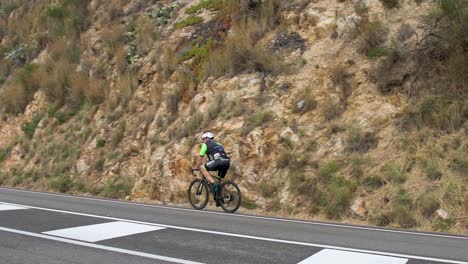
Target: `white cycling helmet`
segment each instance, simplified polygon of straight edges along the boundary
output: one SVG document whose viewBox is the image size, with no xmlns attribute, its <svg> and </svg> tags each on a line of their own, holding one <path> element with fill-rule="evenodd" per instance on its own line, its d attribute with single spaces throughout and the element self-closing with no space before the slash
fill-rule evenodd
<svg viewBox="0 0 468 264">
<path fill-rule="evenodd" d="M 208 132 L 203 133 L 202 138 L 203 139 L 207 138 L 212 139 L 214 139 L 214 135 L 213 133 L 208 131 Z"/>
</svg>

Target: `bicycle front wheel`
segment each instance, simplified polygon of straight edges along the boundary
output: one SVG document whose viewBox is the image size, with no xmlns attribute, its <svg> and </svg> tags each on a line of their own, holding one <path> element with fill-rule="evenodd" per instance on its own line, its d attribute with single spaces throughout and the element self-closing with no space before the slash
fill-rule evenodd
<svg viewBox="0 0 468 264">
<path fill-rule="evenodd" d="M 239 188 L 237 184 L 231 181 L 227 181 L 222 184 L 221 195 L 221 206 L 225 212 L 232 213 L 233 213 L 238 210 L 241 204 L 241 193 Z"/>
<path fill-rule="evenodd" d="M 196 209 L 201 210 L 206 206 L 208 202 L 209 192 L 208 188 L 204 181 L 200 179 L 196 179 L 191 182 L 191 183 L 188 190 L 188 194 L 189 200 L 192 206 Z"/>
</svg>

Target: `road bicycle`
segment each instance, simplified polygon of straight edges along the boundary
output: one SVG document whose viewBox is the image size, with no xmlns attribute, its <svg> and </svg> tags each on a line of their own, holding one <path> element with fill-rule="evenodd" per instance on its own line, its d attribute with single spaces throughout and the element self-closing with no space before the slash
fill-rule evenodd
<svg viewBox="0 0 468 264">
<path fill-rule="evenodd" d="M 241 204 L 241 193 L 239 188 L 237 184 L 232 181 L 225 181 L 223 182 L 221 177 L 217 176 L 213 176 L 220 185 L 222 189 L 216 193 L 212 192 L 214 200 L 220 205 L 225 212 L 229 213 L 233 213 L 238 210 Z M 201 210 L 205 208 L 208 202 L 209 196 L 210 191 L 211 193 L 212 185 L 206 179 L 199 169 L 191 169 L 192 175 L 196 177 L 200 174 L 201 178 L 194 179 L 190 184 L 188 190 L 188 194 L 189 200 L 192 206 L 196 209 Z"/>
</svg>

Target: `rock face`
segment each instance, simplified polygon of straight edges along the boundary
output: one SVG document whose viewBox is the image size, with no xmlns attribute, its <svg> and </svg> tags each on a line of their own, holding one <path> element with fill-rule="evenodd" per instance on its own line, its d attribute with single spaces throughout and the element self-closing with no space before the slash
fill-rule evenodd
<svg viewBox="0 0 468 264">
<path fill-rule="evenodd" d="M 401 142 L 409 137 L 402 137 L 397 122 L 411 100 L 409 94 L 398 92 L 411 85 L 411 78 L 405 78 L 404 67 L 397 81 L 390 81 L 392 89 L 383 93 L 379 87 L 381 76 L 373 76 L 388 57 L 371 58 L 368 54 L 359 51 L 366 39 L 358 25 L 368 20 L 377 22 L 371 26 L 384 25 L 385 38 L 379 41 L 378 51 L 385 50 L 397 36 L 409 45 L 415 45 L 415 36 L 424 31 L 423 17 L 434 7 L 427 1 L 401 1 L 399 8 L 388 10 L 377 0 L 353 1 L 283 1 L 272 23 L 268 17 L 256 21 L 262 0 L 247 6 L 245 22 L 249 30 L 239 31 L 241 14 L 227 16 L 215 7 L 204 8 L 198 1 L 117 1 L 109 6 L 94 0 L 85 2 L 87 18 L 80 36 L 79 62 L 60 66 L 73 69 L 68 73 L 73 82 L 69 83 L 62 101 L 52 99 L 53 84 L 46 82 L 40 86 L 23 112 L 13 115 L 2 112 L 0 124 L 0 161 L 4 183 L 13 185 L 15 175 L 41 174 L 38 181 L 21 176 L 25 185 L 53 188 L 51 178 L 72 175 L 66 182 L 87 188 L 70 187 L 70 191 L 107 195 L 115 188 L 125 189 L 121 198 L 182 205 L 187 205 L 186 190 L 193 177 L 189 172 L 197 160 L 202 130 L 211 129 L 227 150 L 232 160 L 232 166 L 227 177 L 239 183 L 246 201 L 241 210 L 254 210 L 258 213 L 307 218 L 354 219 L 358 224 L 375 218 L 380 211 L 391 211 L 392 202 L 381 204 L 381 197 L 393 197 L 400 187 L 408 189 L 415 201 L 425 190 L 416 188 L 421 172 L 414 168 L 421 161 L 413 159 L 400 167 L 392 162 L 406 159 Z M 37 54 L 34 62 L 46 65 L 59 51 L 59 45 L 48 44 Z M 437 188 L 462 182 L 454 175 L 455 182 L 429 184 L 424 178 L 423 188 Z M 24 136 L 35 116 L 38 112 L 42 118 L 30 136 Z M 81 98 L 80 104 L 68 104 L 75 92 Z M 415 32 L 405 35 L 401 31 L 403 22 Z M 411 175 L 406 183 L 397 181 L 400 174 Z M 2 157 L 1 146 L 11 146 L 6 155 Z M 5 82 L 0 91 L 6 91 L 10 82 Z M 189 21 L 193 15 L 199 18 L 195 24 Z M 88 77 L 88 82 L 80 79 L 80 73 Z M 447 211 L 436 213 L 443 218 Z M 58 76 L 60 70 L 50 72 Z"/>
<path fill-rule="evenodd" d="M 365 218 L 367 215 L 368 210 L 367 212 L 366 204 L 364 200 L 360 198 L 359 198 L 355 200 L 351 207 L 353 214 L 360 218 L 365 219 Z"/>
</svg>

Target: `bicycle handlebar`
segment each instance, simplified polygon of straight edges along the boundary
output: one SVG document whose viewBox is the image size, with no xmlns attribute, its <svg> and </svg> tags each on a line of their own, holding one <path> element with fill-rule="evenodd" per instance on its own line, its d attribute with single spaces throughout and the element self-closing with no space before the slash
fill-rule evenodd
<svg viewBox="0 0 468 264">
<path fill-rule="evenodd" d="M 192 167 L 191 172 L 193 176 L 198 176 L 193 172 L 200 171 L 200 169 L 193 169 Z"/>
</svg>

